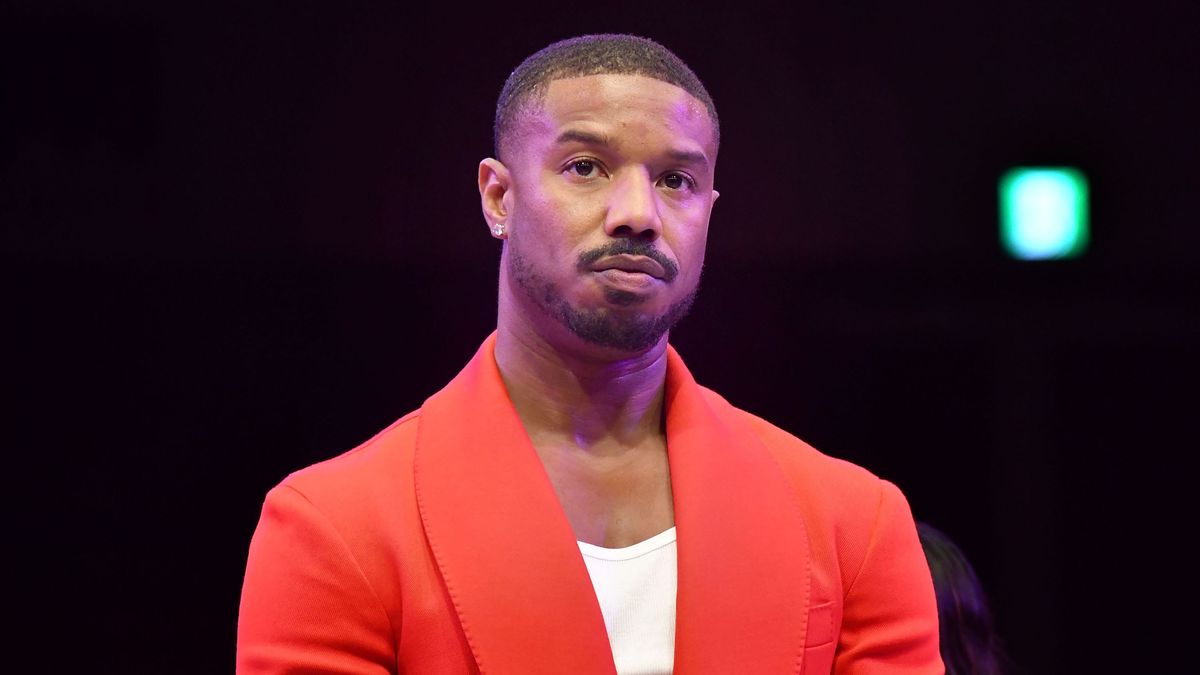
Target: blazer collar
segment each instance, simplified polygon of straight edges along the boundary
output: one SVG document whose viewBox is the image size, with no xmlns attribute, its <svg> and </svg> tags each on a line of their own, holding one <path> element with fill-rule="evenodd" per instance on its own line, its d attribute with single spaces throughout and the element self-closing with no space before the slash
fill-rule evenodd
<svg viewBox="0 0 1200 675">
<path fill-rule="evenodd" d="M 573 533 L 546 474 L 509 399 L 493 355 L 495 334 L 491 335 L 460 374 L 422 406 L 414 462 L 416 498 L 427 539 L 481 673 L 566 673 L 614 675 L 615 670 L 602 615 Z M 807 625 L 810 577 L 807 537 L 792 488 L 766 448 L 726 402 L 698 386 L 675 351 L 669 347 L 665 407 L 677 535 L 678 581 L 675 672 L 798 672 Z"/>
</svg>

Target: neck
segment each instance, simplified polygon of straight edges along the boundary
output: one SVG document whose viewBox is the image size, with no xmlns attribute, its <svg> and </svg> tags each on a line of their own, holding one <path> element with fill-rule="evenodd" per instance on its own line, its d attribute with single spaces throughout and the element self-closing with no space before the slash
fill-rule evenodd
<svg viewBox="0 0 1200 675">
<path fill-rule="evenodd" d="M 510 397 L 523 424 L 536 445 L 541 438 L 567 441 L 585 451 L 634 447 L 646 439 L 663 433 L 662 411 L 666 369 L 666 338 L 645 352 L 617 356 L 584 350 L 560 349 L 531 330 L 520 330 L 501 322 L 496 341 L 495 358 Z"/>
</svg>

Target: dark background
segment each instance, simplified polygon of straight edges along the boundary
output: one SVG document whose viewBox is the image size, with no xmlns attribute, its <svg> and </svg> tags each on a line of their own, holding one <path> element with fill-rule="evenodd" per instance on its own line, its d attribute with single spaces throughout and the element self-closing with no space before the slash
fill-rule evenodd
<svg viewBox="0 0 1200 675">
<path fill-rule="evenodd" d="M 1193 607 L 1194 423 L 1200 279 L 1198 12 L 1195 3 L 986 2 L 982 3 L 840 3 L 837 8 L 753 10 L 745 3 L 576 4 L 417 8 L 388 4 L 294 2 L 276 5 L 21 2 L 0 14 L 0 217 L 5 289 L 9 555 L 19 625 L 13 656 L 37 665 L 21 672 L 207 673 L 232 671 L 237 605 L 245 553 L 265 491 L 291 471 L 355 446 L 441 388 L 494 326 L 498 246 L 486 233 L 474 182 L 477 160 L 489 154 L 492 105 L 505 76 L 526 55 L 553 40 L 584 32 L 627 31 L 654 37 L 679 53 L 703 77 L 721 111 L 723 136 L 704 290 L 694 312 L 671 337 L 700 381 L 832 454 L 861 463 L 903 487 L 918 518 L 944 529 L 967 551 L 990 594 L 1004 638 L 1023 673 L 1154 672 L 1189 663 L 1194 621 L 1170 618 Z M 1081 260 L 1025 264 L 1004 258 L 997 243 L 995 183 L 1006 167 L 1041 163 L 1078 165 L 1091 179 L 1093 242 Z"/>
</svg>

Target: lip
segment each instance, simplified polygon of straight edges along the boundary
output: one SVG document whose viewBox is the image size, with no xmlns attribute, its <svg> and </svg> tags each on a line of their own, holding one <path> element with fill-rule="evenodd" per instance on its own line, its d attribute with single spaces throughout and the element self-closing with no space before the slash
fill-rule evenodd
<svg viewBox="0 0 1200 675">
<path fill-rule="evenodd" d="M 631 275 L 644 274 L 662 281 L 667 273 L 661 264 L 649 257 L 626 254 L 618 254 L 609 256 L 597 261 L 590 266 L 590 270 L 594 272 L 605 272 L 611 270 Z M 610 275 L 614 276 L 624 276 L 622 275 Z"/>
<path fill-rule="evenodd" d="M 630 272 L 615 268 L 609 268 L 594 272 L 595 277 L 603 287 L 612 290 L 619 291 L 641 297 L 653 292 L 656 287 L 663 283 L 658 279 L 648 274 L 641 272 Z"/>
</svg>

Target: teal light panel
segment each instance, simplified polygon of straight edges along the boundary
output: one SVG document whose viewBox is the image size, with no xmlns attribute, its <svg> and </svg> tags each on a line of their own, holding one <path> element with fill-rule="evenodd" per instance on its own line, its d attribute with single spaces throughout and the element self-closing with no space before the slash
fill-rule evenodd
<svg viewBox="0 0 1200 675">
<path fill-rule="evenodd" d="M 1067 167 L 1040 167 L 1036 168 L 1014 168 L 1004 174 L 999 183 L 1001 242 L 1006 252 L 1012 257 L 1024 260 L 1045 260 L 1077 257 L 1085 250 L 1089 237 L 1088 206 L 1088 186 L 1085 176 L 1078 169 Z"/>
</svg>

